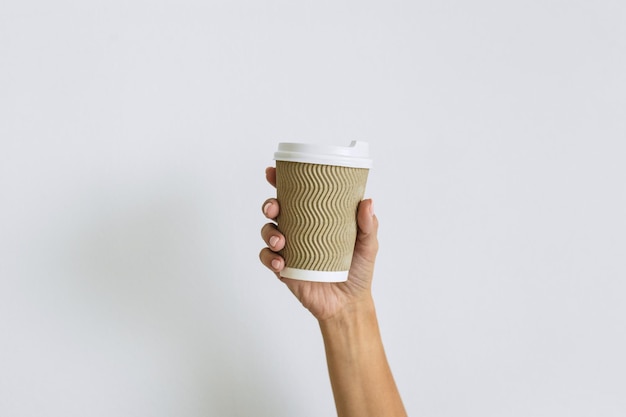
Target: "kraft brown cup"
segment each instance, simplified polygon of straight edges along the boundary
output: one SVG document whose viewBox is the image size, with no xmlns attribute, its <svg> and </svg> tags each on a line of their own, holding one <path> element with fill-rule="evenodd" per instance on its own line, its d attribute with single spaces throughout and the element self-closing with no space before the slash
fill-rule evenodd
<svg viewBox="0 0 626 417">
<path fill-rule="evenodd" d="M 281 273 L 282 277 L 309 281 L 340 282 L 347 280 L 357 233 L 357 224 L 356 215 L 358 206 L 364 195 L 371 162 L 367 145 L 361 142 L 354 142 L 348 147 L 338 147 L 298 144 L 279 144 L 279 151 L 275 153 L 277 196 L 280 206 L 280 214 L 277 220 L 279 230 L 285 237 L 285 246 L 281 253 L 285 261 L 285 267 Z"/>
</svg>

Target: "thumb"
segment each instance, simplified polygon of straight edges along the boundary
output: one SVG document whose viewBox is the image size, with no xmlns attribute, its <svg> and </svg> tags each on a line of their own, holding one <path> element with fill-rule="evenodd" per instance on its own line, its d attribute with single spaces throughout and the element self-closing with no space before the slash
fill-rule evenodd
<svg viewBox="0 0 626 417">
<path fill-rule="evenodd" d="M 374 213 L 373 206 L 373 200 L 369 199 L 360 202 L 357 213 L 357 221 L 358 229 L 355 250 L 359 255 L 372 262 L 374 262 L 378 249 L 378 241 L 377 237 L 378 227 L 378 221 Z"/>
</svg>

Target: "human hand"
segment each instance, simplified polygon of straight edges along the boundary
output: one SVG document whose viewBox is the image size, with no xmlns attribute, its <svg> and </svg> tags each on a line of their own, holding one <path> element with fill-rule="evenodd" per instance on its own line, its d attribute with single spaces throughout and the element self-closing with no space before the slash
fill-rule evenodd
<svg viewBox="0 0 626 417">
<path fill-rule="evenodd" d="M 304 281 L 281 277 L 280 273 L 285 265 L 284 259 L 277 253 L 285 247 L 285 237 L 279 232 L 275 223 L 266 223 L 261 230 L 262 238 L 268 246 L 260 251 L 261 262 L 268 268 L 275 273 L 278 278 L 285 283 L 290 290 L 304 306 L 320 321 L 330 319 L 347 310 L 358 306 L 364 303 L 371 304 L 371 284 L 373 276 L 375 260 L 378 249 L 378 242 L 377 238 L 378 222 L 373 210 L 373 203 L 371 199 L 361 201 L 358 207 L 357 216 L 357 234 L 352 261 L 347 281 L 336 283 L 314 282 Z M 276 219 L 280 211 L 279 202 L 274 198 L 270 198 L 263 203 L 262 210 L 266 217 L 272 220 Z M 276 186 L 276 169 L 271 167 L 266 169 L 266 178 L 271 185 Z"/>
</svg>

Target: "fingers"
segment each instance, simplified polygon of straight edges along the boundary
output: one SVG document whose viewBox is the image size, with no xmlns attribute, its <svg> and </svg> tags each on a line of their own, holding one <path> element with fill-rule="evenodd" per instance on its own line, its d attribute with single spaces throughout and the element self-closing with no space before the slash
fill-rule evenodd
<svg viewBox="0 0 626 417">
<path fill-rule="evenodd" d="M 259 257 L 262 264 L 275 273 L 280 277 L 279 273 L 284 267 L 284 259 L 272 251 L 268 247 L 261 250 Z"/>
<path fill-rule="evenodd" d="M 268 222 L 261 230 L 261 235 L 270 250 L 277 252 L 283 249 L 285 244 L 285 240 L 283 235 L 278 231 L 276 225 Z"/>
<path fill-rule="evenodd" d="M 267 218 L 273 220 L 275 220 L 278 216 L 280 211 L 278 201 L 274 198 L 270 198 L 265 201 L 262 206 L 262 211 Z"/>
<path fill-rule="evenodd" d="M 277 274 L 284 268 L 284 260 L 277 252 L 283 249 L 285 244 L 284 236 L 278 231 L 276 225 L 272 223 L 267 223 L 261 230 L 261 235 L 264 241 L 269 246 L 261 250 L 259 257 L 263 265 Z"/>
<path fill-rule="evenodd" d="M 285 238 L 278 230 L 274 223 L 267 223 L 261 230 L 261 236 L 268 247 L 262 249 L 259 255 L 262 264 L 272 271 L 280 278 L 280 272 L 285 266 L 284 260 L 277 252 L 283 249 L 285 244 Z M 277 199 L 273 198 L 269 198 L 262 204 L 262 211 L 269 220 L 274 220 L 278 217 L 280 209 Z M 272 186 L 276 186 L 276 169 L 269 166 L 266 170 L 266 179 Z"/>
<path fill-rule="evenodd" d="M 284 267 L 284 261 L 282 257 L 273 252 L 269 248 L 265 248 L 260 252 L 259 256 L 261 263 L 273 272 L 277 274 L 277 276 Z"/>
<path fill-rule="evenodd" d="M 272 271 L 280 278 L 280 271 L 284 268 L 285 264 L 284 260 L 277 252 L 283 249 L 285 244 L 285 238 L 278 230 L 274 223 L 267 223 L 261 230 L 261 236 L 268 247 L 262 249 L 259 255 L 262 264 Z M 265 201 L 262 206 L 262 211 L 267 218 L 274 221 L 278 216 L 280 210 L 278 202 L 276 198 L 270 198 Z M 276 170 L 273 166 L 266 168 L 266 179 L 272 186 L 276 187 Z"/>
<path fill-rule="evenodd" d="M 267 169 L 266 167 L 266 178 L 269 183 L 273 186 L 276 187 L 276 168 L 272 167 L 268 167 Z"/>
</svg>

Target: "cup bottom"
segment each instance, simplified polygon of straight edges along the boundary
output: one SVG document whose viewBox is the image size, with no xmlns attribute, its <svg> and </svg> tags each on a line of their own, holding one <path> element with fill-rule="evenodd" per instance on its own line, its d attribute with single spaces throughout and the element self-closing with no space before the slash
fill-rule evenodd
<svg viewBox="0 0 626 417">
<path fill-rule="evenodd" d="M 347 281 L 349 271 L 316 271 L 285 267 L 281 272 L 281 277 L 305 281 L 322 282 L 343 282 Z"/>
</svg>

